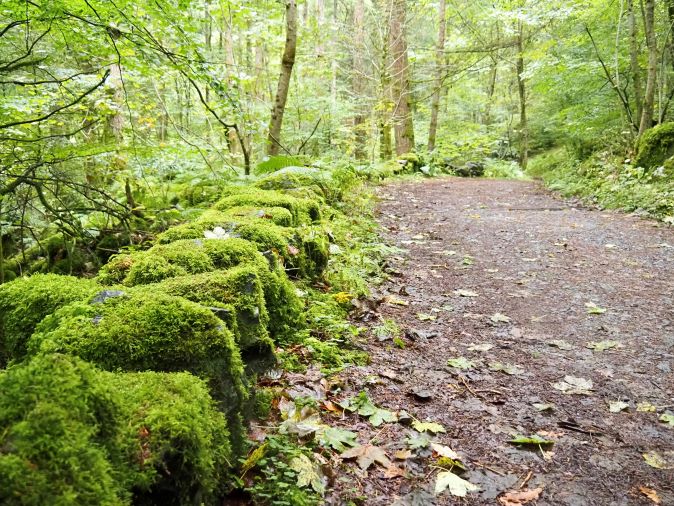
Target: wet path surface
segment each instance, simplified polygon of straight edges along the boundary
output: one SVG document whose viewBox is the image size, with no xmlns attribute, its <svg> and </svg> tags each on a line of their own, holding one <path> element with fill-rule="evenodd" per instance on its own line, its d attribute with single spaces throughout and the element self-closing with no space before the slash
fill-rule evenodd
<svg viewBox="0 0 674 506">
<path fill-rule="evenodd" d="M 338 480 L 335 494 L 366 497 L 363 504 L 520 504 L 503 499 L 507 490 L 519 495 L 541 488 L 531 505 L 606 505 L 674 503 L 674 427 L 665 422 L 674 411 L 674 229 L 618 213 L 574 208 L 529 182 L 457 179 L 437 179 L 393 184 L 380 188 L 380 219 L 387 241 L 404 250 L 389 261 L 392 281 L 379 288 L 377 309 L 360 323 L 371 328 L 366 346 L 373 363 L 344 374 L 347 394 L 365 390 L 376 404 L 392 411 L 407 410 L 416 420 L 440 423 L 447 431 L 429 437 L 457 452 L 468 470 L 460 476 L 481 488 L 461 499 L 446 492 L 434 497 L 437 455 L 424 447 L 397 461 L 405 477 L 386 477 L 382 468 Z M 392 455 L 408 450 L 415 431 L 401 423 L 376 427 L 346 418 L 340 423 Z M 403 330 L 404 349 L 387 339 L 381 341 L 371 332 L 386 319 L 394 320 Z M 515 435 L 537 435 L 555 442 L 548 446 L 517 446 L 507 442 Z"/>
</svg>

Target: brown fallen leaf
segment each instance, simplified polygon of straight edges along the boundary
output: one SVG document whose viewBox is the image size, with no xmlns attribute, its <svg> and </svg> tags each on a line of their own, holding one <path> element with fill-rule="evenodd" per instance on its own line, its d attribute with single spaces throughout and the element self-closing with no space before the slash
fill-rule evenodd
<svg viewBox="0 0 674 506">
<path fill-rule="evenodd" d="M 365 471 L 375 462 L 380 464 L 387 469 L 393 465 L 382 448 L 372 445 L 365 445 L 357 446 L 346 451 L 341 454 L 341 457 L 345 459 L 351 459 L 355 458 L 360 468 Z"/>
<path fill-rule="evenodd" d="M 661 501 L 659 496 L 656 490 L 653 489 L 645 486 L 639 486 L 638 488 L 640 492 L 653 502 L 655 504 L 661 504 Z"/>
<path fill-rule="evenodd" d="M 327 411 L 338 413 L 340 413 L 344 410 L 338 407 L 332 402 L 328 400 L 324 401 L 323 402 L 323 408 Z"/>
<path fill-rule="evenodd" d="M 544 489 L 539 487 L 534 489 L 510 491 L 506 493 L 498 499 L 500 504 L 503 506 L 519 506 L 537 500 Z"/>
<path fill-rule="evenodd" d="M 386 479 L 390 479 L 398 477 L 401 477 L 405 475 L 405 470 L 393 464 L 385 468 L 384 476 Z"/>
<path fill-rule="evenodd" d="M 413 451 L 409 450 L 397 450 L 394 455 L 396 459 L 401 460 L 405 460 L 411 457 Z"/>
</svg>

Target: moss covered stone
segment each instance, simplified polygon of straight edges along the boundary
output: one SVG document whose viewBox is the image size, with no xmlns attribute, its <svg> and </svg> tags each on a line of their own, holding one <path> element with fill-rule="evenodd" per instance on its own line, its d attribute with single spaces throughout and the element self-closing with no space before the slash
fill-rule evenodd
<svg viewBox="0 0 674 506">
<path fill-rule="evenodd" d="M 101 290 L 100 286 L 91 280 L 53 274 L 37 274 L 27 277 L 19 278 L 11 282 L 0 285 L 0 366 L 10 359 L 21 360 L 26 352 L 26 343 L 40 321 L 61 307 L 75 301 L 88 299 Z"/>
<path fill-rule="evenodd" d="M 276 191 L 247 187 L 249 188 L 241 188 L 237 193 L 223 197 L 222 199 L 215 203 L 214 209 L 223 211 L 234 207 L 247 206 L 257 206 L 280 207 L 286 208 L 292 213 L 295 225 L 314 222 L 320 220 L 321 217 L 319 204 L 315 200 L 304 198 L 299 198 Z"/>
<path fill-rule="evenodd" d="M 267 328 L 269 323 L 269 317 L 266 307 L 263 285 L 260 276 L 259 269 L 251 265 L 241 265 L 230 270 L 224 271 L 220 270 L 212 272 L 174 278 L 152 286 L 149 289 L 183 297 L 206 306 L 217 308 L 233 307 L 236 315 L 236 331 L 239 347 L 245 349 L 268 340 Z M 216 309 L 214 314 L 219 315 Z"/>
<path fill-rule="evenodd" d="M 674 155 L 674 122 L 660 124 L 659 125 L 645 132 L 641 137 L 637 146 L 637 153 L 633 165 L 649 169 L 663 165 L 667 159 Z"/>
<path fill-rule="evenodd" d="M 246 395 L 241 358 L 232 334 L 209 309 L 182 298 L 140 288 L 117 293 L 101 302 L 76 302 L 62 308 L 42 321 L 28 343 L 27 349 L 30 355 L 55 352 L 75 355 L 92 362 L 107 370 L 176 372 L 187 371 L 209 380 L 216 395 L 223 400 L 229 409 L 238 409 L 240 402 Z"/>
<path fill-rule="evenodd" d="M 216 408 L 203 381 L 187 373 L 106 373 L 75 357 L 55 354 L 37 356 L 0 374 L 0 448 L 0 503 L 10 505 L 60 505 L 83 504 L 102 505 L 143 504 L 218 504 L 216 498 L 227 478 L 227 473 L 235 459 L 226 419 Z"/>
</svg>

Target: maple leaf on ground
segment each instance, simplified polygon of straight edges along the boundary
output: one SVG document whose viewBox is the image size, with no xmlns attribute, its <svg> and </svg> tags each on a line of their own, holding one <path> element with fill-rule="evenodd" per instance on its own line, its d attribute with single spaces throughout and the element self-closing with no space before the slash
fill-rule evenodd
<svg viewBox="0 0 674 506">
<path fill-rule="evenodd" d="M 290 465 L 291 469 L 298 473 L 297 484 L 300 487 L 306 487 L 310 486 L 316 492 L 322 495 L 325 491 L 326 481 L 319 464 L 312 462 L 305 454 L 301 454 L 291 460 Z"/>
<path fill-rule="evenodd" d="M 354 447 L 342 453 L 341 457 L 344 459 L 356 459 L 359 466 L 365 472 L 374 462 L 378 463 L 387 469 L 393 465 L 383 449 L 374 445 L 367 444 Z"/>
<path fill-rule="evenodd" d="M 448 471 L 438 473 L 435 486 L 435 494 L 437 495 L 447 490 L 453 495 L 459 497 L 465 497 L 467 493 L 479 490 L 479 487 L 465 480 L 453 473 Z"/>
</svg>

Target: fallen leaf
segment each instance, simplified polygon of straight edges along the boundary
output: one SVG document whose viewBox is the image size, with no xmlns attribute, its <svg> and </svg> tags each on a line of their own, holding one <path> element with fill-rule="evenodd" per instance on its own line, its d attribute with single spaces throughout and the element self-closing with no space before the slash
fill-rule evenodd
<svg viewBox="0 0 674 506">
<path fill-rule="evenodd" d="M 451 359 L 448 360 L 448 365 L 455 368 L 464 370 L 468 370 L 474 368 L 474 363 L 465 358 L 466 357 L 461 357 L 463 356 Z"/>
<path fill-rule="evenodd" d="M 499 362 L 494 362 L 489 364 L 489 369 L 496 372 L 502 372 L 509 375 L 519 375 L 524 374 L 525 370 L 513 364 L 503 364 Z"/>
<path fill-rule="evenodd" d="M 405 470 L 393 464 L 385 468 L 384 475 L 385 479 L 390 479 L 398 477 L 401 477 L 405 475 Z"/>
<path fill-rule="evenodd" d="M 494 323 L 508 323 L 512 320 L 509 317 L 503 314 L 499 313 L 496 313 L 491 316 L 490 315 L 490 320 Z"/>
<path fill-rule="evenodd" d="M 467 348 L 470 351 L 486 352 L 490 350 L 494 347 L 494 345 L 489 343 L 482 343 L 480 344 L 473 344 Z"/>
<path fill-rule="evenodd" d="M 555 441 L 547 439 L 538 435 L 534 435 L 526 436 L 522 435 L 518 435 L 508 441 L 508 443 L 520 445 L 533 445 L 542 446 L 551 445 L 555 443 Z"/>
<path fill-rule="evenodd" d="M 614 348 L 619 348 L 623 346 L 617 341 L 609 340 L 605 340 L 598 342 L 590 342 L 586 344 L 586 347 L 595 351 L 599 352 Z"/>
<path fill-rule="evenodd" d="M 433 315 L 431 315 L 424 313 L 417 313 L 416 315 L 419 320 L 422 321 L 433 321 L 437 319 L 437 317 Z"/>
<path fill-rule="evenodd" d="M 407 443 L 410 449 L 414 450 L 418 449 L 427 448 L 431 443 L 431 438 L 425 433 L 416 433 L 416 432 L 407 438 Z"/>
<path fill-rule="evenodd" d="M 574 345 L 571 344 L 563 340 L 553 340 L 548 342 L 549 345 L 552 346 L 556 347 L 562 350 L 566 351 L 574 349 Z"/>
<path fill-rule="evenodd" d="M 674 414 L 667 412 L 665 413 L 664 413 L 659 417 L 659 421 L 663 422 L 669 425 L 670 427 L 674 427 Z"/>
<path fill-rule="evenodd" d="M 348 445 L 352 447 L 357 445 L 357 434 L 351 431 L 328 426 L 317 431 L 318 443 L 325 447 L 330 447 L 339 452 L 345 451 Z"/>
<path fill-rule="evenodd" d="M 364 472 L 366 470 L 375 462 L 386 468 L 390 467 L 392 464 L 386 455 L 385 451 L 381 448 L 374 445 L 367 444 L 352 448 L 342 453 L 341 457 L 344 459 L 356 459 L 359 466 Z"/>
<path fill-rule="evenodd" d="M 391 296 L 388 296 L 384 298 L 384 302 L 385 302 L 392 305 L 409 306 L 409 302 L 402 299 Z"/>
<path fill-rule="evenodd" d="M 437 496 L 447 490 L 453 495 L 459 497 L 465 497 L 468 492 L 473 492 L 479 490 L 479 487 L 463 479 L 451 472 L 447 471 L 438 473 L 434 491 Z"/>
<path fill-rule="evenodd" d="M 653 502 L 655 504 L 661 504 L 661 501 L 659 496 L 656 490 L 649 488 L 645 486 L 639 486 L 638 488 L 640 492 Z"/>
<path fill-rule="evenodd" d="M 441 433 L 445 433 L 446 431 L 444 427 L 440 424 L 433 422 L 422 422 L 418 420 L 415 420 L 412 425 L 414 429 L 420 432 L 430 432 L 434 434 Z"/>
<path fill-rule="evenodd" d="M 612 413 L 618 413 L 625 410 L 629 407 L 629 403 L 622 401 L 614 401 L 609 403 L 609 411 Z"/>
<path fill-rule="evenodd" d="M 478 293 L 470 290 L 463 289 L 459 289 L 454 291 L 455 296 L 466 297 L 478 297 L 479 295 Z"/>
<path fill-rule="evenodd" d="M 372 402 L 364 391 L 363 391 L 354 397 L 343 401 L 339 403 L 339 406 L 349 411 L 358 413 L 359 415 L 367 417 L 369 422 L 376 427 L 385 422 L 393 422 L 397 421 L 397 416 L 393 412 L 378 407 L 372 403 Z"/>
<path fill-rule="evenodd" d="M 506 492 L 503 496 L 499 497 L 499 503 L 503 506 L 519 506 L 538 499 L 543 490 L 541 487 L 533 489 L 525 490 L 518 490 Z"/>
<path fill-rule="evenodd" d="M 554 410 L 555 406 L 554 404 L 536 403 L 532 405 L 539 411 L 550 411 Z"/>
<path fill-rule="evenodd" d="M 395 452 L 394 457 L 399 460 L 405 460 L 411 457 L 413 451 L 409 450 L 399 450 Z"/>
<path fill-rule="evenodd" d="M 651 452 L 643 453 L 642 455 L 646 463 L 651 467 L 658 469 L 663 469 L 667 468 L 667 462 L 658 452 L 654 451 L 649 451 Z"/>
<path fill-rule="evenodd" d="M 637 404 L 636 410 L 639 412 L 655 412 L 657 408 L 655 408 L 657 407 L 649 402 L 645 401 L 646 402 L 641 402 Z"/>
<path fill-rule="evenodd" d="M 326 481 L 321 469 L 320 465 L 311 461 L 306 455 L 301 454 L 290 461 L 290 468 L 298 473 L 297 484 L 300 487 L 305 487 L 310 486 L 316 492 L 322 495 L 325 491 Z"/>
<path fill-rule="evenodd" d="M 587 309 L 587 313 L 592 315 L 603 314 L 606 312 L 606 309 L 600 307 L 593 302 L 589 302 L 584 304 Z"/>
<path fill-rule="evenodd" d="M 567 375 L 562 381 L 552 384 L 553 388 L 557 389 L 566 394 L 587 395 L 592 395 L 593 384 L 592 381 L 584 378 L 580 378 Z"/>
<path fill-rule="evenodd" d="M 449 458 L 453 460 L 461 460 L 461 458 L 455 451 L 448 447 L 444 445 L 437 443 L 431 443 L 431 447 L 433 451 L 439 455 L 439 456 Z"/>
</svg>

